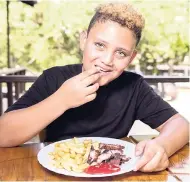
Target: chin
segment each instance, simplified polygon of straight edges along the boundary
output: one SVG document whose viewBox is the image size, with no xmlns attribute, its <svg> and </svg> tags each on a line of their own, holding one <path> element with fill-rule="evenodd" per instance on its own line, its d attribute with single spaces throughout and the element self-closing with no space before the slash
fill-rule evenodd
<svg viewBox="0 0 190 182">
<path fill-rule="evenodd" d="M 111 81 L 107 79 L 103 78 L 102 78 L 98 81 L 99 85 L 100 86 L 104 86 L 110 83 Z"/>
</svg>

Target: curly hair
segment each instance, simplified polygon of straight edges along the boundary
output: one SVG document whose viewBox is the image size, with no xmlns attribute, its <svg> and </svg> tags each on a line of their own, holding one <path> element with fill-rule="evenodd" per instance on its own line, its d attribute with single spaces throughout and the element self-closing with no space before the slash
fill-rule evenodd
<svg viewBox="0 0 190 182">
<path fill-rule="evenodd" d="M 136 40 L 136 44 L 137 46 L 139 42 L 141 37 L 142 29 L 144 28 L 145 22 L 144 18 L 143 17 L 137 10 L 132 7 L 132 5 L 124 3 L 110 3 L 106 4 L 103 4 L 99 6 L 95 9 L 95 13 L 91 20 L 89 25 L 88 28 L 87 33 L 88 35 L 91 29 L 96 23 L 96 22 L 100 22 L 103 23 L 107 21 L 111 21 L 116 22 L 123 27 L 127 27 L 129 29 L 134 33 Z"/>
</svg>

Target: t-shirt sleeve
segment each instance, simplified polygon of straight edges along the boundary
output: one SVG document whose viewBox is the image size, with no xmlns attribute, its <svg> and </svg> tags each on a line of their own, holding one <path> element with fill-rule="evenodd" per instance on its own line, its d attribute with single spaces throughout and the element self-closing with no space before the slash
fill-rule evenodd
<svg viewBox="0 0 190 182">
<path fill-rule="evenodd" d="M 138 94 L 136 104 L 136 120 L 140 120 L 154 129 L 158 127 L 166 121 L 171 117 L 177 113 L 177 111 L 173 108 L 165 101 L 159 96 L 155 93 L 151 86 L 149 86 L 147 82 L 142 78 L 141 78 L 139 84 L 140 82 L 138 89 Z"/>
<path fill-rule="evenodd" d="M 49 93 L 49 89 L 47 83 L 45 71 L 37 78 L 37 79 L 32 85 L 26 93 L 20 98 L 11 106 L 4 112 L 7 112 L 20 109 L 26 108 L 36 104 L 48 97 Z"/>
</svg>

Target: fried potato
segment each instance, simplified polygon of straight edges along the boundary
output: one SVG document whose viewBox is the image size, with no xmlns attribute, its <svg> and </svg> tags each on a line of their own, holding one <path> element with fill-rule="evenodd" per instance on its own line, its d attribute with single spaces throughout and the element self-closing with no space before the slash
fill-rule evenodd
<svg viewBox="0 0 190 182">
<path fill-rule="evenodd" d="M 91 139 L 87 140 L 87 139 L 83 141 L 84 145 L 86 145 L 87 147 L 87 145 L 92 143 L 92 140 Z"/>
<path fill-rule="evenodd" d="M 78 139 L 79 138 L 74 137 L 73 139 L 75 144 L 76 144 L 80 143 Z"/>
<path fill-rule="evenodd" d="M 92 144 L 95 150 L 98 150 L 99 148 L 99 142 L 93 142 Z"/>
<path fill-rule="evenodd" d="M 72 150 L 70 150 L 70 157 L 74 159 L 76 156 L 76 152 Z"/>
<path fill-rule="evenodd" d="M 81 169 L 77 167 L 76 168 L 74 167 L 73 166 L 72 171 L 79 173 L 83 172 L 83 169 Z"/>
<path fill-rule="evenodd" d="M 83 157 L 83 163 L 87 163 L 88 158 L 91 148 L 91 143 L 90 143 L 87 145 L 86 152 Z"/>
<path fill-rule="evenodd" d="M 93 145 L 95 149 L 100 146 L 98 142 L 94 142 L 92 143 L 92 140 L 84 140 L 82 143 L 78 138 L 74 137 L 74 138 L 68 141 L 64 142 L 60 142 L 56 143 L 54 147 L 54 151 L 49 153 L 50 156 L 53 161 L 53 165 L 57 168 L 65 169 L 65 170 L 77 172 L 83 172 L 89 165 L 87 162 L 88 158 L 91 148 L 92 144 L 94 144 Z"/>
<path fill-rule="evenodd" d="M 83 163 L 85 164 L 78 165 L 78 168 L 83 170 L 87 168 L 88 166 L 89 168 L 89 164 L 87 163 Z"/>
</svg>

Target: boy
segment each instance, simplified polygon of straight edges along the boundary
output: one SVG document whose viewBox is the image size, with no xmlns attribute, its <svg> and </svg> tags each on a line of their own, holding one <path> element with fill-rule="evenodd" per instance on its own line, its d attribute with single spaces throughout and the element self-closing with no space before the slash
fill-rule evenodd
<svg viewBox="0 0 190 182">
<path fill-rule="evenodd" d="M 46 70 L 26 93 L 13 106 L 12 105 L 0 119 L 0 147 L 7 147 L 15 146 L 23 143 L 37 134 L 46 127 L 46 141 L 54 141 L 73 137 L 90 136 L 121 138 L 127 135 L 135 120 L 139 119 L 150 126 L 160 131 L 160 135 L 156 138 L 152 140 L 140 142 L 136 147 L 136 155 L 142 155 L 134 170 L 139 170 L 148 172 L 153 171 L 159 171 L 165 169 L 168 165 L 168 157 L 174 153 L 188 142 L 188 122 L 169 105 L 156 95 L 148 84 L 143 79 L 140 75 L 124 71 L 134 58 L 136 54 L 136 47 L 141 37 L 141 33 L 144 26 L 144 18 L 132 6 L 125 4 L 106 4 L 98 8 L 89 25 L 87 32 L 82 33 L 80 39 L 80 47 L 83 52 L 83 64 L 56 67 Z"/>
</svg>

